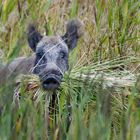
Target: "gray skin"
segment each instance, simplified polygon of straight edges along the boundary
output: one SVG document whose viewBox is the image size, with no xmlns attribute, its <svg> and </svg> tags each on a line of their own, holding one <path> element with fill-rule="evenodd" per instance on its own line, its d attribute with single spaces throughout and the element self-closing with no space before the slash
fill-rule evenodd
<svg viewBox="0 0 140 140">
<path fill-rule="evenodd" d="M 32 71 L 33 71 L 34 74 L 37 74 L 40 78 L 40 80 L 44 89 L 56 89 L 59 85 L 63 76 L 64 72 L 68 70 L 68 48 L 64 41 L 59 37 L 46 37 L 46 36 L 41 39 L 41 42 L 38 43 L 36 50 L 36 55 L 35 64 Z"/>
<path fill-rule="evenodd" d="M 66 29 L 66 33 L 62 36 L 49 36 L 51 37 L 45 36 L 43 37 L 35 28 L 33 25 L 30 25 L 28 29 L 28 39 L 29 47 L 33 50 L 34 54 L 28 58 L 24 57 L 17 58 L 12 62 L 4 67 L 2 70 L 0 68 L 0 75 L 2 75 L 5 77 L 7 77 L 13 73 L 17 75 L 20 74 L 28 74 L 33 73 L 39 76 L 40 80 L 41 83 L 44 90 L 54 90 L 58 88 L 60 84 L 63 77 L 64 72 L 68 70 L 68 59 L 69 53 L 72 49 L 76 47 L 78 39 L 81 35 L 81 22 L 78 20 L 71 20 L 67 25 Z M 0 83 L 3 82 L 2 77 Z"/>
</svg>

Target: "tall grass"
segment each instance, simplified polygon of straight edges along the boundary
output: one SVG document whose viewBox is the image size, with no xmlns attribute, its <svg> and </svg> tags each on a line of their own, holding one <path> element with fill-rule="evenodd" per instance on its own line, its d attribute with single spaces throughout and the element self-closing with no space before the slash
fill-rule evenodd
<svg viewBox="0 0 140 140">
<path fill-rule="evenodd" d="M 87 74 L 100 73 L 100 72 L 117 77 L 130 76 L 136 77 L 139 73 L 139 57 L 140 51 L 139 47 L 140 29 L 140 2 L 137 0 L 76 0 L 69 1 L 61 0 L 40 0 L 42 1 L 34 0 L 35 1 L 27 0 L 0 0 L 0 51 L 4 55 L 0 55 L 0 63 L 8 62 L 19 56 L 28 56 L 32 53 L 28 47 L 26 39 L 26 30 L 29 23 L 33 22 L 37 23 L 38 30 L 44 34 L 52 35 L 57 34 L 63 35 L 65 31 L 65 25 L 68 20 L 72 18 L 80 18 L 84 26 L 84 35 L 79 41 L 76 49 L 70 53 L 70 60 L 69 58 L 70 69 L 66 74 L 60 88 L 57 92 L 57 100 L 54 106 L 50 98 L 50 112 L 49 119 L 45 117 L 46 102 L 44 93 L 40 88 L 36 91 L 38 95 L 36 100 L 32 102 L 32 96 L 35 91 L 27 91 L 25 87 L 29 79 L 22 81 L 17 91 L 13 90 L 16 89 L 10 81 L 5 88 L 0 87 L 0 139 L 3 140 L 27 140 L 51 139 L 86 140 L 140 140 L 140 112 L 139 79 L 129 87 L 125 87 L 121 86 L 116 88 L 112 87 L 104 87 L 104 79 L 98 79 L 96 78 L 90 79 L 89 75 L 83 79 L 75 74 Z M 17 108 L 13 102 L 13 93 L 20 91 L 20 107 Z M 49 123 L 49 129 L 47 129 L 46 123 Z M 37 79 L 30 79 L 33 81 Z"/>
</svg>

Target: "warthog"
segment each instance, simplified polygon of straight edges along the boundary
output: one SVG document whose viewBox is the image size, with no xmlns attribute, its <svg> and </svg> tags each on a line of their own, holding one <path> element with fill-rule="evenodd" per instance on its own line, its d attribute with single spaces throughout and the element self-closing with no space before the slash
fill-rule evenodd
<svg viewBox="0 0 140 140">
<path fill-rule="evenodd" d="M 7 77 L 7 79 L 10 74 L 28 74 L 33 73 L 39 76 L 40 81 L 42 86 L 44 90 L 54 90 L 58 88 L 60 84 L 63 77 L 64 72 L 68 70 L 68 59 L 69 53 L 72 49 L 76 47 L 77 41 L 81 34 L 81 22 L 78 20 L 73 20 L 69 21 L 66 27 L 66 33 L 62 36 L 42 36 L 36 29 L 33 25 L 30 25 L 27 32 L 29 47 L 33 50 L 34 54 L 32 56 L 28 57 L 21 57 L 17 58 L 9 64 L 8 64 L 3 68 L 0 71 L 0 76 L 4 78 L 1 78 L 0 79 L 0 83 L 2 83 L 3 79 Z"/>
</svg>

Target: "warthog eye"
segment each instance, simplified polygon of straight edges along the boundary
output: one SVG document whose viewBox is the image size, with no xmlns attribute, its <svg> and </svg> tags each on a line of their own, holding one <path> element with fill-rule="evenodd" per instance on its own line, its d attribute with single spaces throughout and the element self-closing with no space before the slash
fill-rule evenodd
<svg viewBox="0 0 140 140">
<path fill-rule="evenodd" d="M 37 57 L 41 58 L 44 54 L 42 51 L 37 53 L 36 52 Z"/>
<path fill-rule="evenodd" d="M 64 52 L 60 52 L 60 58 L 63 59 L 66 57 L 66 53 Z"/>
</svg>

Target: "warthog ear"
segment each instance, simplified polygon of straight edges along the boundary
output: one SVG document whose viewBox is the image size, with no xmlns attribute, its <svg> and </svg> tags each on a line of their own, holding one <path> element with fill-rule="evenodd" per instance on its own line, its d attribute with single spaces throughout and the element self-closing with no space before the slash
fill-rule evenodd
<svg viewBox="0 0 140 140">
<path fill-rule="evenodd" d="M 35 52 L 36 51 L 36 47 L 38 43 L 41 39 L 42 37 L 38 31 L 36 29 L 34 25 L 30 25 L 29 24 L 27 33 L 28 41 L 29 45 L 31 49 Z"/>
<path fill-rule="evenodd" d="M 82 34 L 83 33 L 82 28 L 82 22 L 80 20 L 76 19 L 69 21 L 67 24 L 66 28 L 66 32 L 62 38 L 68 46 L 69 49 L 71 50 L 76 47 L 77 43 L 77 42 L 79 38 Z"/>
</svg>

